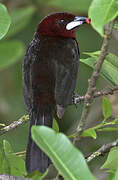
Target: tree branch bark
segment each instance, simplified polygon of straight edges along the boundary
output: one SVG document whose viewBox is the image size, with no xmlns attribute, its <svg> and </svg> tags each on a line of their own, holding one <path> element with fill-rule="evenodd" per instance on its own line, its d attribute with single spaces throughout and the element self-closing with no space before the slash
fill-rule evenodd
<svg viewBox="0 0 118 180">
<path fill-rule="evenodd" d="M 113 86 L 115 87 L 108 87 L 94 93 L 93 98 L 95 98 L 106 95 L 113 95 L 115 91 L 118 91 L 118 86 Z M 76 95 L 76 102 L 79 103 L 82 101 L 85 101 L 85 96 Z"/>
<path fill-rule="evenodd" d="M 118 139 L 116 139 L 116 140 L 108 144 L 105 144 L 95 152 L 91 154 L 91 155 L 86 158 L 86 161 L 89 162 L 96 158 L 96 157 L 106 154 L 104 153 L 108 153 L 111 149 L 112 148 L 118 146 Z"/>
<path fill-rule="evenodd" d="M 17 121 L 15 121 L 9 125 L 4 127 L 0 129 L 0 135 L 2 135 L 12 130 L 13 130 L 19 126 L 29 121 L 29 115 L 25 115 L 23 116 Z M 113 86 L 115 87 L 108 87 L 100 91 L 95 92 L 93 96 L 93 98 L 95 98 L 105 95 L 111 95 L 116 91 L 118 90 L 118 86 Z M 82 101 L 85 101 L 85 96 L 76 95 L 76 102 L 79 103 Z"/>
<path fill-rule="evenodd" d="M 20 177 L 13 176 L 4 174 L 0 174 L 0 180 L 32 180 L 32 179 Z"/>
<path fill-rule="evenodd" d="M 99 58 L 94 67 L 94 69 L 91 77 L 88 82 L 89 82 L 88 88 L 87 92 L 85 96 L 85 101 L 87 104 L 90 103 L 90 99 L 91 100 L 93 96 L 95 91 L 96 91 L 96 83 L 99 76 L 102 65 L 105 59 L 108 54 L 108 51 L 109 41 L 111 37 L 112 31 L 114 24 L 114 20 L 112 21 L 108 24 L 108 29 L 105 30 L 104 38 L 103 43 L 101 48 L 101 52 Z"/>
<path fill-rule="evenodd" d="M 101 52 L 99 58 L 94 67 L 94 68 L 91 78 L 87 81 L 89 82 L 88 89 L 85 95 L 85 100 L 83 109 L 80 121 L 78 126 L 77 127 L 76 131 L 76 135 L 74 139 L 73 138 L 73 143 L 74 145 L 76 141 L 77 141 L 84 129 L 85 125 L 89 110 L 90 106 L 90 103 L 93 97 L 96 90 L 96 83 L 99 76 L 102 65 L 108 53 L 108 49 L 109 41 L 111 37 L 112 31 L 114 24 L 114 20 L 112 21 L 108 24 L 108 29 L 105 30 L 104 38 L 103 43 L 101 48 Z"/>
<path fill-rule="evenodd" d="M 27 123 L 25 122 L 29 121 L 29 115 L 26 115 L 22 116 L 19 120 L 15 121 L 9 125 L 4 127 L 0 129 L 0 135 L 6 134 L 5 133 L 10 131 L 16 128 L 24 123 Z"/>
</svg>

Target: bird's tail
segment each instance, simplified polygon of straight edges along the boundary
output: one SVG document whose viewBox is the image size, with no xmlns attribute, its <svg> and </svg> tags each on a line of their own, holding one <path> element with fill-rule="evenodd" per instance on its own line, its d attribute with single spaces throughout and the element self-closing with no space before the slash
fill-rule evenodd
<svg viewBox="0 0 118 180">
<path fill-rule="evenodd" d="M 26 153 L 26 168 L 28 173 L 30 173 L 34 171 L 34 170 L 38 170 L 38 171 L 43 173 L 48 167 L 50 163 L 50 159 L 48 157 L 35 143 L 32 139 L 31 136 L 31 129 L 32 125 L 44 125 L 50 127 L 52 127 L 52 123 L 54 112 L 54 108 L 46 107 L 45 108 L 41 109 L 31 113 L 30 118 L 30 129 L 28 143 Z"/>
</svg>

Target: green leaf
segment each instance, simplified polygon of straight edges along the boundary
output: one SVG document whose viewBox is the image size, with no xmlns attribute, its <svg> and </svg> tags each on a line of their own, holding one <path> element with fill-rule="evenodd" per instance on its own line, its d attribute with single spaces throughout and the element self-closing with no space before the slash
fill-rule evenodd
<svg viewBox="0 0 118 180">
<path fill-rule="evenodd" d="M 87 55 L 94 58 L 98 57 L 100 55 L 100 51 L 97 51 L 93 52 L 84 52 L 83 54 Z"/>
<path fill-rule="evenodd" d="M 114 24 L 114 28 L 118 30 L 118 17 L 117 17 Z"/>
<path fill-rule="evenodd" d="M 102 100 L 102 111 L 105 119 L 109 118 L 112 114 L 112 106 L 109 100 L 105 97 L 103 97 Z"/>
<path fill-rule="evenodd" d="M 118 56 L 115 55 L 111 53 L 110 53 L 106 56 L 106 60 L 110 63 L 115 67 L 118 68 Z M 96 59 L 97 60 L 100 54 L 100 51 L 97 51 L 93 52 L 86 52 L 82 53 L 85 54 Z"/>
<path fill-rule="evenodd" d="M 21 8 L 14 11 L 10 13 L 11 18 L 12 22 L 10 28 L 8 32 L 7 37 L 11 36 L 19 32 L 24 28 L 25 28 L 30 21 L 35 11 L 35 8 L 32 6 L 28 6 L 30 7 Z"/>
<path fill-rule="evenodd" d="M 114 124 L 118 124 L 118 114 L 112 122 Z"/>
<path fill-rule="evenodd" d="M 76 137 L 76 133 L 73 133 L 67 136 L 69 139 L 72 138 Z"/>
<path fill-rule="evenodd" d="M 53 130 L 50 128 L 43 126 L 33 126 L 32 129 L 32 137 L 33 139 L 36 143 L 50 158 L 54 164 L 57 169 L 58 169 L 60 173 L 65 179 L 70 180 L 86 180 L 86 175 L 87 177 L 87 178 L 92 180 L 95 179 L 89 170 L 85 160 L 82 154 L 78 149 L 74 147 L 67 137 L 63 134 L 61 133 L 57 133 Z"/>
<path fill-rule="evenodd" d="M 3 4 L 0 3 L 0 39 L 2 39 L 4 37 L 8 30 L 10 25 L 11 21 L 10 17 L 6 8 Z"/>
<path fill-rule="evenodd" d="M 118 68 L 114 66 L 114 65 L 107 61 L 105 61 L 102 67 L 102 73 L 101 73 L 104 78 L 111 83 L 113 84 L 111 85 L 117 85 L 118 83 Z"/>
<path fill-rule="evenodd" d="M 118 128 L 114 127 L 105 127 L 107 128 L 97 129 L 98 132 L 100 132 L 113 131 L 118 131 Z"/>
<path fill-rule="evenodd" d="M 118 13 L 118 1 L 116 0 L 93 0 L 90 7 L 89 12 L 89 16 L 91 19 L 92 20 L 91 23 L 94 29 L 102 36 L 104 35 L 104 25 L 108 23 L 110 21 L 117 17 Z"/>
<path fill-rule="evenodd" d="M 14 154 L 12 149 L 9 143 L 5 140 L 3 142 L 3 148 L 1 152 L 0 150 L 0 173 L 7 173 L 11 175 L 18 176 L 23 176 L 26 172 L 25 167 L 25 163 L 23 159 L 21 157 L 17 156 Z"/>
<path fill-rule="evenodd" d="M 47 175 L 48 171 L 48 168 L 44 174 L 43 174 L 37 171 L 33 171 L 33 172 L 25 176 L 25 177 L 30 178 L 32 178 L 34 180 L 43 180 L 46 175 Z"/>
<path fill-rule="evenodd" d="M 53 119 L 53 123 L 52 128 L 57 132 L 59 132 L 59 127 L 57 122 L 56 119 Z"/>
<path fill-rule="evenodd" d="M 87 12 L 88 10 L 88 8 L 92 0 L 79 0 L 79 1 L 78 3 L 78 0 L 73 0 L 75 1 L 69 0 L 51 0 L 48 2 L 48 6 L 49 5 L 63 9 L 67 11 L 72 11 L 70 12 L 74 11 L 73 12 L 75 11 L 80 12 Z M 79 3 L 79 5 L 77 4 Z"/>
<path fill-rule="evenodd" d="M 3 147 L 5 154 L 7 154 L 11 152 L 12 152 L 12 150 L 11 145 L 7 142 L 9 141 L 3 140 Z"/>
<path fill-rule="evenodd" d="M 96 59 L 92 57 L 90 58 L 84 59 L 80 59 L 81 62 L 91 67 L 92 68 L 94 68 L 94 64 L 96 61 Z"/>
<path fill-rule="evenodd" d="M 100 75 L 110 83 L 113 85 L 117 85 L 118 83 L 118 75 L 117 60 L 117 56 L 110 54 L 109 54 L 103 64 L 102 67 L 100 74 Z M 91 55 L 92 57 L 85 59 L 81 59 L 80 61 L 89 66 L 92 68 L 94 67 L 94 64 L 98 58 L 97 57 L 97 51 L 95 56 L 95 52 L 92 56 L 92 53 L 89 53 L 90 57 Z"/>
<path fill-rule="evenodd" d="M 0 149 L 0 173 L 2 174 L 3 173 L 10 174 L 10 166 L 7 159 L 6 158 L 5 151 L 4 142 L 3 144 L 3 149 Z M 8 147 L 7 150 L 8 152 Z"/>
<path fill-rule="evenodd" d="M 115 67 L 118 68 L 118 56 L 115 55 L 111 53 L 109 53 L 106 58 L 106 60 L 110 63 Z"/>
<path fill-rule="evenodd" d="M 108 155 L 108 157 L 106 161 L 101 168 L 102 169 L 107 169 L 105 168 L 112 170 L 116 170 L 118 167 L 118 147 L 115 147 L 111 149 Z"/>
<path fill-rule="evenodd" d="M 96 132 L 94 128 L 89 128 L 91 129 L 84 130 L 81 136 L 84 137 L 91 137 L 95 139 L 97 138 L 97 136 Z"/>
<path fill-rule="evenodd" d="M 5 42 L 0 43 L 0 70 L 4 70 L 2 69 L 6 68 L 11 65 L 18 61 L 20 57 L 21 58 L 23 56 L 24 52 L 24 46 L 22 42 L 14 40 L 15 41 L 11 41 Z"/>
<path fill-rule="evenodd" d="M 117 169 L 114 176 L 112 180 L 118 180 L 118 167 Z"/>
<path fill-rule="evenodd" d="M 6 125 L 2 123 L 0 123 L 0 126 L 5 127 Z"/>
</svg>

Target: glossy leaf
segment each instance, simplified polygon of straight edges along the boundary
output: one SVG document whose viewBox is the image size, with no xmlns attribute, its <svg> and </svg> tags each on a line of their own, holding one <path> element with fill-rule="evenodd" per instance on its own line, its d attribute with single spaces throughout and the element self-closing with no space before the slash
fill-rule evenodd
<svg viewBox="0 0 118 180">
<path fill-rule="evenodd" d="M 118 68 L 118 56 L 115 55 L 111 53 L 110 53 L 106 56 L 106 60 L 110 63 L 117 68 Z M 93 52 L 84 52 L 84 54 L 85 54 L 96 59 L 97 60 L 100 54 L 100 51 L 97 51 Z"/>
<path fill-rule="evenodd" d="M 3 174 L 7 173 L 11 175 L 18 176 L 23 176 L 26 172 L 25 167 L 25 163 L 23 159 L 21 157 L 17 156 L 14 154 L 12 149 L 10 145 L 7 141 L 4 140 L 3 143 L 3 150 L 0 151 L 0 173 L 5 173 Z"/>
<path fill-rule="evenodd" d="M 118 167 L 117 169 L 112 180 L 118 180 Z"/>
<path fill-rule="evenodd" d="M 3 4 L 0 3 L 0 39 L 2 39 L 8 31 L 11 21 L 10 17 L 6 8 Z"/>
<path fill-rule="evenodd" d="M 32 137 L 33 139 L 36 143 L 50 158 L 55 166 L 63 177 L 68 180 L 86 180 L 86 175 L 87 177 L 87 178 L 92 180 L 95 179 L 89 170 L 85 160 L 82 154 L 78 149 L 74 147 L 67 137 L 63 134 L 61 133 L 57 133 L 53 130 L 50 128 L 43 126 L 33 126 L 32 129 Z"/>
<path fill-rule="evenodd" d="M 114 65 L 107 61 L 105 61 L 102 67 L 102 76 L 107 80 L 114 85 L 117 85 L 118 83 L 118 68 L 114 66 Z"/>
<path fill-rule="evenodd" d="M 5 42 L 0 43 L 0 70 L 4 70 L 2 69 L 6 68 L 11 65 L 18 61 L 21 56 L 23 56 L 24 52 L 24 47 L 23 43 L 22 43 L 19 41 L 13 40 L 15 41 L 11 41 Z"/>
<path fill-rule="evenodd" d="M 32 173 L 29 174 L 25 176 L 25 177 L 35 180 L 43 180 L 44 178 L 47 174 L 48 172 L 48 168 L 44 174 L 43 172 L 43 174 L 37 171 L 37 170 L 32 172 Z"/>
<path fill-rule="evenodd" d="M 118 69 L 116 64 L 117 58 L 115 55 L 111 57 L 116 57 L 114 58 L 109 57 L 112 55 L 109 55 L 104 62 L 102 66 L 102 68 L 100 74 L 102 77 L 103 77 L 113 85 L 117 85 L 118 83 Z M 98 57 L 94 55 L 90 55 L 94 57 L 92 57 L 85 59 L 81 59 L 81 63 L 82 62 L 87 65 L 91 67 L 92 69 L 94 66 L 94 64 L 98 58 L 96 58 Z"/>
<path fill-rule="evenodd" d="M 118 131 L 118 128 L 116 127 L 104 127 L 106 128 L 98 129 L 97 130 L 98 132 L 102 132 L 113 131 Z"/>
<path fill-rule="evenodd" d="M 116 170 L 118 167 L 118 147 L 115 147 L 111 149 L 108 155 L 108 157 L 106 161 L 101 168 L 102 169 L 107 169 L 105 168 L 112 170 Z"/>
<path fill-rule="evenodd" d="M 0 126 L 5 127 L 6 125 L 2 123 L 0 123 Z"/>
<path fill-rule="evenodd" d="M 94 128 L 89 128 L 91 129 L 84 130 L 84 131 L 81 136 L 84 137 L 91 137 L 95 139 L 97 138 L 97 136 L 96 132 Z"/>
<path fill-rule="evenodd" d="M 111 53 L 109 53 L 106 58 L 102 67 L 101 74 L 104 78 L 114 85 L 117 85 L 118 83 L 118 57 L 115 55 Z M 84 60 L 81 61 L 93 68 L 94 66 L 95 61 L 98 60 L 99 54 L 100 56 L 100 51 L 95 51 L 97 52 L 85 52 L 84 54 L 88 55 L 93 58 L 88 59 Z"/>
<path fill-rule="evenodd" d="M 56 119 L 53 119 L 53 123 L 52 128 L 57 132 L 59 132 L 59 127 L 57 122 Z"/>
<path fill-rule="evenodd" d="M 118 124 L 118 114 L 112 122 L 114 124 Z"/>
<path fill-rule="evenodd" d="M 106 58 L 107 61 L 111 63 L 111 64 L 117 68 L 118 68 L 118 56 L 115 55 L 111 53 L 109 53 Z"/>
<path fill-rule="evenodd" d="M 118 30 L 118 18 L 116 18 L 114 26 L 114 28 Z"/>
<path fill-rule="evenodd" d="M 116 0 L 93 0 L 90 7 L 89 12 L 89 16 L 91 19 L 92 20 L 91 23 L 94 29 L 102 36 L 104 35 L 104 25 L 108 23 L 108 22 L 112 20 L 116 17 L 117 17 L 118 13 L 118 1 Z"/>
<path fill-rule="evenodd" d="M 25 28 L 30 21 L 35 11 L 35 8 L 32 6 L 28 6 L 30 7 L 21 8 L 14 11 L 10 14 L 12 22 L 10 28 L 8 32 L 7 37 L 11 36 L 19 32 L 24 28 Z"/>
<path fill-rule="evenodd" d="M 94 52 L 86 52 L 82 53 L 85 54 L 91 57 L 95 58 L 99 56 L 100 55 L 100 51 L 96 51 Z"/>
<path fill-rule="evenodd" d="M 103 97 L 102 100 L 102 111 L 105 119 L 109 118 L 112 114 L 112 106 L 109 100 L 105 97 Z"/>
</svg>

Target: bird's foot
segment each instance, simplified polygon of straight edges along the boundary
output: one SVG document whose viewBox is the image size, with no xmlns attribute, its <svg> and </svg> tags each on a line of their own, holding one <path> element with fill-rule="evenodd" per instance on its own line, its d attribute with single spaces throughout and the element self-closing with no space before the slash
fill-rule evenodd
<svg viewBox="0 0 118 180">
<path fill-rule="evenodd" d="M 73 103 L 76 107 L 77 109 L 77 104 L 81 102 L 81 100 L 82 96 L 78 95 L 80 94 L 74 93 L 72 99 L 72 105 Z"/>
</svg>

